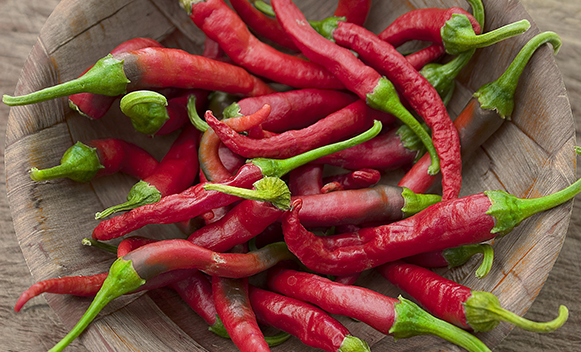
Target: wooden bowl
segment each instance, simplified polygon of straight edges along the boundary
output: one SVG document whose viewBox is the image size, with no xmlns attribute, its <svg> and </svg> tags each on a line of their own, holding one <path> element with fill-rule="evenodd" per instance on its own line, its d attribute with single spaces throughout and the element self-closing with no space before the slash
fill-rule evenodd
<svg viewBox="0 0 581 352">
<path fill-rule="evenodd" d="M 122 201 L 135 180 L 125 175 L 113 175 L 83 184 L 64 179 L 38 183 L 31 180 L 27 171 L 33 166 L 43 168 L 55 165 L 65 150 L 75 142 L 104 137 L 124 138 L 142 146 L 158 157 L 162 157 L 175 136 L 148 138 L 134 131 L 127 119 L 114 107 L 102 120 L 92 121 L 70 110 L 64 98 L 33 105 L 12 108 L 7 127 L 6 163 L 7 191 L 17 237 L 35 281 L 64 276 L 96 274 L 107 271 L 112 259 L 111 255 L 82 246 L 81 239 L 90 235 L 97 222 L 93 217 L 95 212 Z M 489 189 L 503 189 L 520 197 L 537 197 L 562 189 L 575 180 L 574 125 L 568 100 L 560 73 L 553 60 L 551 47 L 546 46 L 537 52 L 526 68 L 516 94 L 516 107 L 512 118 L 470 158 L 464 169 L 463 196 Z M 23 94 L 72 79 L 121 42 L 137 36 L 151 37 L 171 47 L 180 47 L 193 53 L 201 53 L 204 37 L 178 5 L 178 1 L 153 0 L 136 3 L 128 0 L 94 1 L 63 0 L 48 20 L 24 67 L 15 95 Z M 109 305 L 80 338 L 90 351 L 231 351 L 235 348 L 231 341 L 218 337 L 170 290 L 161 290 L 124 296 Z M 496 294 L 504 307 L 520 315 L 526 312 L 541 289 L 560 251 L 571 214 L 571 202 L 525 221 L 510 234 L 494 243 L 495 264 L 491 273 L 480 281 L 472 275 L 479 261 L 475 258 L 464 266 L 453 270 L 439 270 L 442 274 L 476 290 L 485 290 Z M 459 77 L 457 91 L 449 107 L 451 117 L 457 116 L 475 90 L 499 76 L 526 41 L 539 32 L 533 21 L 517 1 L 489 0 L 484 2 L 487 18 L 485 31 L 522 19 L 530 20 L 533 26 L 527 33 L 477 52 L 471 63 Z M 418 337 L 397 341 L 351 319 L 338 317 L 354 334 L 367 341 L 374 351 L 459 350 L 454 346 L 435 337 Z M 374 1 L 367 27 L 377 33 L 399 15 L 416 7 L 468 6 L 462 1 L 394 1 Z M 88 306 L 91 299 L 49 294 L 44 297 L 67 327 L 72 327 Z M 308 18 L 319 19 L 332 13 L 334 1 L 300 1 Z M 495 330 L 477 335 L 492 349 L 511 331 L 511 325 L 502 322 Z M 149 225 L 137 233 L 146 236 L 176 237 L 181 235 L 176 226 Z M 370 274 L 365 277 L 362 284 L 392 296 L 399 293 L 382 279 Z M 292 339 L 275 349 L 279 351 L 309 351 L 296 339 Z"/>
</svg>

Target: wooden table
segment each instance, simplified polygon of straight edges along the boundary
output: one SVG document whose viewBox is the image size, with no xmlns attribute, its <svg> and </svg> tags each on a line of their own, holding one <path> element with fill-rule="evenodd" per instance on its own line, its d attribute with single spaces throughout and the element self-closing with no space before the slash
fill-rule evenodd
<svg viewBox="0 0 581 352">
<path fill-rule="evenodd" d="M 34 298 L 20 314 L 13 311 L 14 303 L 21 292 L 30 286 L 33 282 L 15 236 L 6 195 L 5 177 L 1 177 L 0 182 L 0 333 L 3 351 L 46 351 L 66 334 L 66 330 L 43 298 Z M 581 265 L 581 204 L 577 201 L 574 208 L 570 226 L 562 251 L 543 289 L 526 315 L 528 319 L 545 321 L 555 317 L 557 304 L 565 304 L 570 310 L 570 319 L 561 329 L 549 334 L 535 334 L 516 329 L 494 350 L 499 351 L 581 351 L 581 343 Z M 39 31 L 59 0 L 32 1 L 28 0 L 0 0 L 0 94 L 12 94 L 24 62 L 36 40 Z M 581 71 L 578 65 L 581 58 L 581 2 L 577 0 L 521 0 L 541 30 L 552 30 L 563 38 L 563 46 L 556 59 L 563 74 L 577 126 L 581 126 Z M 0 169 L 4 175 L 4 150 L 6 127 L 9 109 L 6 105 L 0 103 Z M 88 351 L 76 340 L 67 351 Z"/>
</svg>

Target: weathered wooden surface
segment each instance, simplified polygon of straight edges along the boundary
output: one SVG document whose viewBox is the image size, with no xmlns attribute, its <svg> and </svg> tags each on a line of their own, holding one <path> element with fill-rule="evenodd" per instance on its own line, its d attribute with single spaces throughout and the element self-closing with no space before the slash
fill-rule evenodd
<svg viewBox="0 0 581 352">
<path fill-rule="evenodd" d="M 16 240 L 5 195 L 5 183 L 1 184 L 2 197 L 0 201 L 1 208 L 0 225 L 2 260 L 0 275 L 2 282 L 0 294 L 2 307 L 0 328 L 4 349 L 11 351 L 40 351 L 48 349 L 65 334 L 67 329 L 61 325 L 44 298 L 38 298 L 29 303 L 18 315 L 11 310 L 17 296 L 33 282 Z M 581 349 L 578 327 L 580 323 L 581 300 L 578 294 L 580 286 L 579 280 L 581 272 L 578 264 L 581 235 L 578 204 L 573 211 L 573 217 L 563 249 L 546 284 L 527 314 L 530 319 L 546 320 L 554 315 L 559 304 L 565 304 L 571 309 L 571 318 L 565 326 L 556 332 L 545 335 L 528 333 L 515 329 L 496 349 L 504 351 L 532 351 L 551 350 L 574 351 Z M 48 0 L 40 4 L 27 1 L 9 1 L 0 2 L 1 57 L 2 76 L 0 83 L 1 93 L 13 93 L 20 70 L 34 43 L 42 24 L 57 2 Z M 542 30 L 553 30 L 562 36 L 564 45 L 556 60 L 563 74 L 571 102 L 574 116 L 579 112 L 581 105 L 580 87 L 581 78 L 575 65 L 580 56 L 581 46 L 576 36 L 581 28 L 581 4 L 571 1 L 554 1 L 522 0 L 523 4 Z M 8 107 L 0 105 L 1 135 L 4 139 Z M 75 351 L 87 351 L 81 344 L 76 343 L 68 350 Z M 127 314 L 139 320 L 140 307 Z M 107 323 L 112 329 L 117 324 L 124 324 L 113 319 Z M 101 325 L 102 333 L 107 334 L 105 325 Z M 45 153 L 60 153 L 55 150 L 46 150 Z M 140 305 L 150 304 L 146 301 Z"/>
</svg>

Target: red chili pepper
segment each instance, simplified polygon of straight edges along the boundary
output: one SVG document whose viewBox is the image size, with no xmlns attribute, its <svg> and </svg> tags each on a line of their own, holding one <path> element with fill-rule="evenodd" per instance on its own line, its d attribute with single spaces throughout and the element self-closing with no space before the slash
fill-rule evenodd
<svg viewBox="0 0 581 352">
<path fill-rule="evenodd" d="M 477 331 L 489 331 L 496 327 L 502 320 L 526 330 L 536 332 L 552 332 L 564 324 L 568 317 L 568 310 L 562 304 L 559 309 L 559 316 L 552 321 L 544 323 L 534 322 L 523 318 L 502 308 L 497 297 L 489 292 L 481 291 L 474 291 L 467 287 L 442 277 L 430 270 L 411 264 L 398 261 L 380 266 L 378 270 L 385 278 L 408 294 L 428 311 L 438 317 L 464 329 Z"/>
<path fill-rule="evenodd" d="M 269 138 L 259 139 L 254 139 L 241 135 L 213 116 L 207 114 L 206 121 L 223 143 L 236 154 L 249 158 L 263 157 L 280 159 L 294 156 L 315 148 L 344 139 L 367 130 L 372 125 L 373 121 L 367 113 L 370 108 L 361 100 L 356 101 L 309 126 L 299 130 L 290 130 Z"/>
<path fill-rule="evenodd" d="M 250 304 L 248 282 L 248 278 L 238 279 L 223 278 L 216 276 L 212 276 L 212 287 L 214 302 L 218 315 L 230 337 L 236 346 L 241 352 L 248 351 L 271 351 L 259 326 L 254 313 Z"/>
<path fill-rule="evenodd" d="M 301 199 L 302 205 L 299 215 L 301 223 L 307 227 L 322 227 L 346 225 L 362 225 L 383 224 L 399 220 L 408 217 L 433 204 L 440 201 L 441 197 L 437 195 L 427 194 L 417 194 L 402 188 L 386 185 L 378 185 L 369 188 L 339 191 L 324 194 L 296 196 L 292 199 Z"/>
<path fill-rule="evenodd" d="M 111 96 L 88 93 L 77 93 L 69 96 L 69 106 L 84 116 L 94 119 L 99 119 L 103 117 L 117 98 L 116 96 Z M 149 38 L 134 38 L 122 43 L 110 52 L 113 55 L 123 52 L 136 50 L 148 47 L 162 47 L 161 43 Z M 83 73 L 84 75 L 90 68 Z"/>
<path fill-rule="evenodd" d="M 117 238 L 151 223 L 166 224 L 188 220 L 216 208 L 230 204 L 237 201 L 239 197 L 213 191 L 207 191 L 203 188 L 207 183 L 194 186 L 178 194 L 166 196 L 156 203 L 145 205 L 101 222 L 93 231 L 93 238 L 103 240 Z M 254 183 L 266 176 L 281 176 L 293 169 L 320 157 L 352 146 L 372 138 L 381 131 L 381 123 L 376 121 L 373 128 L 362 134 L 351 139 L 316 149 L 289 159 L 255 159 L 241 167 L 236 175 L 222 184 L 244 188 L 249 188 Z"/>
<path fill-rule="evenodd" d="M 371 6 L 372 0 L 339 0 L 337 7 L 333 15 L 335 17 L 345 17 L 346 22 L 354 23 L 360 25 L 364 24 L 368 16 Z"/>
<path fill-rule="evenodd" d="M 255 287 L 250 285 L 249 290 L 250 301 L 258 321 L 286 332 L 300 339 L 305 345 L 331 352 L 344 351 L 370 351 L 366 342 L 351 335 L 348 329 L 324 311 L 308 303 Z"/>
<path fill-rule="evenodd" d="M 441 8 L 421 8 L 406 12 L 397 18 L 378 35 L 380 39 L 389 43 L 395 47 L 399 46 L 410 40 L 416 40 L 427 41 L 442 44 L 441 29 L 447 21 L 451 18 L 452 14 L 459 14 L 466 15 L 473 27 L 475 32 L 479 34 L 481 31 L 481 27 L 478 21 L 469 13 L 465 10 L 459 7 Z"/>
<path fill-rule="evenodd" d="M 343 190 L 360 189 L 372 187 L 379 182 L 381 178 L 381 174 L 378 170 L 366 168 L 342 174 L 327 177 L 323 179 L 324 186 L 321 189 L 321 193 L 326 193 L 334 191 Z"/>
<path fill-rule="evenodd" d="M 78 182 L 89 182 L 94 178 L 108 175 L 119 172 L 125 173 L 139 179 L 145 178 L 155 171 L 158 165 L 158 161 L 145 150 L 131 143 L 118 139 L 109 139 L 93 140 L 85 144 L 78 142 L 66 151 L 60 161 L 60 165 L 46 169 L 40 169 L 33 167 L 29 172 L 32 179 L 36 181 L 41 181 L 65 177 Z"/>
<path fill-rule="evenodd" d="M 3 102 L 10 106 L 31 104 L 77 93 L 84 92 L 115 96 L 134 90 L 170 87 L 189 89 L 221 90 L 228 93 L 249 96 L 268 94 L 275 91 L 269 86 L 240 67 L 201 56 L 191 54 L 179 49 L 150 47 L 138 50 L 120 53 L 114 56 L 110 55 L 98 61 L 93 68 L 79 78 L 51 87 L 19 97 L 3 96 Z M 188 76 L 182 73 L 189 72 Z"/>
<path fill-rule="evenodd" d="M 358 320 L 385 334 L 391 335 L 398 339 L 421 335 L 434 335 L 447 340 L 470 351 L 490 351 L 483 343 L 474 336 L 445 321 L 439 319 L 426 312 L 413 303 L 402 298 L 398 299 L 392 298 L 363 287 L 344 285 L 319 276 L 314 274 L 286 269 L 276 269 L 269 272 L 268 287 L 272 290 L 293 298 L 313 304 L 332 314 L 344 315 Z"/>
<path fill-rule="evenodd" d="M 288 184 L 291 194 L 297 196 L 320 194 L 323 186 L 322 181 L 323 169 L 323 165 L 308 164 L 292 170 L 289 174 L 289 179 Z"/>
<path fill-rule="evenodd" d="M 323 239 L 315 236 L 304 228 L 300 221 L 299 214 L 302 201 L 298 199 L 293 201 L 293 209 L 283 215 L 282 221 L 285 240 L 290 250 L 310 269 L 323 274 L 342 275 L 360 272 L 393 261 L 421 253 L 483 242 L 508 233 L 523 220 L 537 213 L 550 209 L 567 201 L 581 191 L 581 179 L 570 186 L 553 194 L 538 198 L 528 199 L 520 199 L 503 191 L 488 191 L 460 198 L 439 202 L 412 216 L 394 223 L 377 227 L 363 228 L 354 235 L 372 239 L 360 245 L 345 246 L 332 250 L 325 248 Z M 448 215 L 455 214 L 454 218 Z"/>
<path fill-rule="evenodd" d="M 262 127 L 268 131 L 277 132 L 283 132 L 293 129 L 300 129 L 308 126 L 320 119 L 347 106 L 356 100 L 356 96 L 347 92 L 336 90 L 307 88 L 280 92 L 254 97 L 250 97 L 244 98 L 228 107 L 228 115 L 232 116 L 241 115 L 249 115 L 254 113 L 260 109 L 264 104 L 269 104 L 272 110 L 267 120 L 263 122 Z M 387 118 L 376 118 L 386 124 Z"/>
<path fill-rule="evenodd" d="M 355 93 L 370 106 L 376 109 L 393 114 L 412 129 L 419 137 L 426 147 L 432 159 L 432 168 L 430 172 L 436 174 L 439 170 L 439 158 L 431 138 L 421 125 L 401 103 L 393 83 L 381 76 L 378 72 L 355 57 L 351 51 L 336 44 L 318 34 L 307 22 L 304 16 L 291 0 L 271 1 L 278 19 L 283 27 L 294 40 L 305 56 L 314 62 L 318 63 L 326 68 L 336 76 L 345 86 L 349 90 Z M 437 140 L 442 145 L 444 141 Z"/>
<path fill-rule="evenodd" d="M 413 109 L 421 116 L 431 130 L 435 148 L 438 152 L 441 170 L 443 199 L 455 198 L 459 195 L 461 184 L 461 167 L 460 144 L 458 133 L 453 124 L 443 103 L 434 87 L 390 44 L 380 39 L 374 34 L 362 27 L 338 20 L 336 28 L 332 32 L 332 36 L 337 44 L 348 47 L 358 53 L 362 59 L 392 81 L 395 87 L 410 104 Z"/>
<path fill-rule="evenodd" d="M 207 0 L 202 2 L 196 1 L 190 1 L 186 6 L 192 20 L 208 37 L 218 42 L 230 59 L 236 64 L 255 74 L 292 87 L 303 88 L 318 88 L 341 89 L 344 85 L 321 66 L 293 55 L 286 54 L 271 47 L 257 39 L 249 30 L 246 25 L 236 13 L 222 0 Z"/>
<path fill-rule="evenodd" d="M 445 54 L 445 48 L 440 44 L 432 44 L 432 45 L 413 53 L 406 56 L 406 60 L 417 70 L 419 71 L 426 65 L 436 60 Z"/>
<path fill-rule="evenodd" d="M 212 295 L 212 286 L 210 281 L 206 275 L 199 271 L 195 270 L 190 276 L 182 280 L 170 284 L 169 286 L 176 291 L 183 300 L 210 326 L 209 329 L 210 330 L 221 336 L 225 333 L 221 321 L 217 318 L 217 314 Z"/>
<path fill-rule="evenodd" d="M 474 93 L 474 97 L 468 102 L 461 113 L 454 121 L 454 126 L 458 130 L 462 152 L 462 158 L 465 160 L 501 126 L 505 119 L 510 119 L 514 105 L 514 96 L 518 82 L 524 68 L 536 50 L 544 44 L 551 43 L 555 55 L 561 46 L 561 41 L 558 35 L 552 32 L 544 32 L 537 35 L 527 42 L 515 57 L 507 69 L 498 79 L 483 86 Z M 430 162 L 429 158 L 424 156 L 409 170 L 399 182 L 399 186 L 406 187 L 418 193 L 425 193 L 436 182 L 437 178 L 427 174 L 426 170 Z"/>
<path fill-rule="evenodd" d="M 179 193 L 192 185 L 197 177 L 198 167 L 198 152 L 197 154 L 198 142 L 200 133 L 193 125 L 187 124 L 183 129 L 159 164 L 154 172 L 134 185 L 129 192 L 127 196 L 127 202 L 110 207 L 95 215 L 95 219 L 102 219 L 116 212 L 130 210 L 145 204 L 155 203 L 167 195 Z"/>
</svg>

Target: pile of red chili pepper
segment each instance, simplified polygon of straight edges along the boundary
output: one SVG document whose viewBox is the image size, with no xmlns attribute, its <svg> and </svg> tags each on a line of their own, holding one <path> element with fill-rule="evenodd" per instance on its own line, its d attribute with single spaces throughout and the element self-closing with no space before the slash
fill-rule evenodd
<svg viewBox="0 0 581 352">
<path fill-rule="evenodd" d="M 7 105 L 22 105 L 68 96 L 71 108 L 90 118 L 99 120 L 117 102 L 132 122 L 136 132 L 150 135 L 175 134 L 175 142 L 159 162 L 141 147 L 119 139 L 79 141 L 68 150 L 56 167 L 42 170 L 31 166 L 30 175 L 35 182 L 67 177 L 74 182 L 86 182 L 121 171 L 137 179 L 124 204 L 96 210 L 96 228 L 82 243 L 113 253 L 109 273 L 49 279 L 32 285 L 18 300 L 14 310 L 19 311 L 28 300 L 43 293 L 91 296 L 95 299 L 79 323 L 51 351 L 61 351 L 85 329 L 107 303 L 121 295 L 164 287 L 172 289 L 207 323 L 211 331 L 230 340 L 240 351 L 267 351 L 291 337 L 324 351 L 369 351 L 367 343 L 347 329 L 338 316 L 347 316 L 396 339 L 432 334 L 470 351 L 490 351 L 472 332 L 492 330 L 501 320 L 535 332 L 550 332 L 564 324 L 569 313 L 562 305 L 556 319 L 545 323 L 532 322 L 505 310 L 492 293 L 475 291 L 439 275 L 432 268 L 461 266 L 477 254 L 482 254 L 482 264 L 475 275 L 483 278 L 493 266 L 492 239 L 506 235 L 525 218 L 565 203 L 581 191 L 581 180 L 549 196 L 522 200 L 502 191 L 492 190 L 460 197 L 463 161 L 511 116 L 520 73 L 538 48 L 549 42 L 556 54 L 562 42 L 553 32 L 538 33 L 521 48 L 504 74 L 480 88 L 455 120 L 449 116 L 446 105 L 454 91 L 455 79 L 477 50 L 525 32 L 530 26 L 526 19 L 485 32 L 484 6 L 480 0 L 467 0 L 465 8 L 425 8 L 408 11 L 376 35 L 363 26 L 371 7 L 371 0 L 338 0 L 336 11 L 323 21 L 309 21 L 291 0 L 272 0 L 270 4 L 246 0 L 180 0 L 192 23 L 206 35 L 204 54 L 196 55 L 141 37 L 124 42 L 73 81 L 19 97 L 3 96 Z M 374 270 L 402 291 L 400 297 L 391 297 L 356 284 L 360 274 Z M 178 224 L 185 236 L 173 239 L 147 238 L 131 233 L 149 224 Z M 381 181 L 391 170 L 405 170 L 405 175 L 395 184 Z M 402 44 L 414 42 L 430 44 L 405 55 L 398 50 Z M 280 333 L 264 335 L 265 327 Z"/>
</svg>

